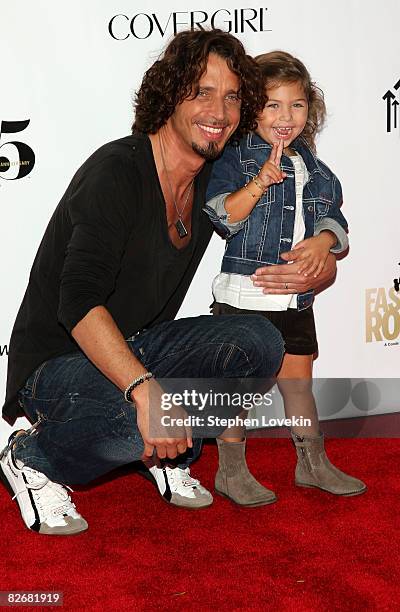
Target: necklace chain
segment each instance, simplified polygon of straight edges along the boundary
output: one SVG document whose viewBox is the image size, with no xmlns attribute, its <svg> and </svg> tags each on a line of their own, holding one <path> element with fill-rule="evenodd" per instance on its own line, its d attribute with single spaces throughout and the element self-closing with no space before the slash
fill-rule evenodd
<svg viewBox="0 0 400 612">
<path fill-rule="evenodd" d="M 173 192 L 168 172 L 166 166 L 162 142 L 159 134 L 159 142 L 162 161 L 165 172 L 170 193 L 173 203 L 179 219 L 182 224 L 182 216 L 185 209 L 187 205 L 194 181 L 194 177 L 189 186 L 187 193 L 182 210 L 179 211 Z"/>
</svg>

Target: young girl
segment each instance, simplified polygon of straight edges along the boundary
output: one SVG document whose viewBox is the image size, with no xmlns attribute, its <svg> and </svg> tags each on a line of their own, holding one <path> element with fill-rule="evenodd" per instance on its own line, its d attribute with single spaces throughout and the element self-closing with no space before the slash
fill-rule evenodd
<svg viewBox="0 0 400 612">
<path fill-rule="evenodd" d="M 340 253 L 348 247 L 347 223 L 340 210 L 342 196 L 340 183 L 330 169 L 315 156 L 315 136 L 322 127 L 326 112 L 322 91 L 312 83 L 309 73 L 301 61 L 285 52 L 276 51 L 256 57 L 265 81 L 268 102 L 258 120 L 256 130 L 232 145 L 227 146 L 221 158 L 215 162 L 208 189 L 205 209 L 218 230 L 227 240 L 221 271 L 213 283 L 213 315 L 258 314 L 268 318 L 280 331 L 284 339 L 286 352 L 277 379 L 287 418 L 302 416 L 311 420 L 310 427 L 293 427 L 291 433 L 297 452 L 295 483 L 300 486 L 314 487 L 339 495 L 358 495 L 367 489 L 363 482 L 342 472 L 331 464 L 325 453 L 312 391 L 312 371 L 313 359 L 318 350 L 312 305 L 313 291 L 297 295 L 287 294 L 288 285 L 284 285 L 282 295 L 269 294 L 257 283 L 256 268 L 271 264 L 288 265 L 293 261 L 300 262 L 299 273 L 318 277 L 330 252 Z M 233 445 L 218 440 L 220 463 L 216 479 L 216 490 L 242 505 L 254 505 L 254 499 L 260 499 L 262 485 L 249 477 L 244 458 L 244 442 L 237 439 L 237 457 Z M 265 493 L 265 504 L 277 498 L 268 489 Z"/>
</svg>

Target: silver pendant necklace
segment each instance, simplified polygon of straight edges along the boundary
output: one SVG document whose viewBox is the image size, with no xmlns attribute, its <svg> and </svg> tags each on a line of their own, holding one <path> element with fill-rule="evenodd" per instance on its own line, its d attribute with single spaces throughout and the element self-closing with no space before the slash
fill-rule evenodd
<svg viewBox="0 0 400 612">
<path fill-rule="evenodd" d="M 190 183 L 184 203 L 183 207 L 181 211 L 179 211 L 176 201 L 174 197 L 170 181 L 168 172 L 166 167 L 164 155 L 163 148 L 161 141 L 160 134 L 158 134 L 159 139 L 159 143 L 162 161 L 164 170 L 166 175 L 167 181 L 169 187 L 171 198 L 173 202 L 178 218 L 177 222 L 174 224 L 180 239 L 185 238 L 188 234 L 187 229 L 183 221 L 182 216 L 189 200 L 190 195 L 193 187 L 194 179 Z"/>
</svg>

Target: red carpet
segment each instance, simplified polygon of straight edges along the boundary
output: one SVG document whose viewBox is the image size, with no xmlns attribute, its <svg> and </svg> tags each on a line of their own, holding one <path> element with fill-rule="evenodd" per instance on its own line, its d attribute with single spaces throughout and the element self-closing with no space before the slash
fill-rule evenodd
<svg viewBox="0 0 400 612">
<path fill-rule="evenodd" d="M 151 484 L 127 468 L 114 473 L 113 477 L 89 489 L 76 492 L 74 498 L 80 511 L 90 523 L 89 532 L 68 538 L 37 535 L 23 528 L 18 510 L 4 489 L 0 489 L 2 520 L 0 590 L 60 590 L 64 592 L 64 605 L 63 610 L 178 610 L 197 609 L 302 611 L 365 610 L 393 611 L 400 608 L 399 484 L 400 440 L 332 440 L 327 443 L 330 458 L 344 469 L 365 480 L 369 486 L 368 492 L 358 497 L 340 498 L 311 489 L 293 487 L 294 452 L 288 440 L 253 440 L 249 441 L 248 464 L 263 482 L 275 490 L 279 498 L 275 505 L 242 510 L 217 495 L 212 507 L 198 511 L 186 511 L 170 507 L 157 496 Z M 217 461 L 216 448 L 207 444 L 201 458 L 192 471 L 211 489 Z"/>
</svg>

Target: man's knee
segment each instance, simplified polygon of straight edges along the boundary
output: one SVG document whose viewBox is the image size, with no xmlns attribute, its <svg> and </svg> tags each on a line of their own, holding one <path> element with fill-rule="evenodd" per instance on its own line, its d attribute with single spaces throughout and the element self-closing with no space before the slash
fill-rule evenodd
<svg viewBox="0 0 400 612">
<path fill-rule="evenodd" d="M 282 337 L 279 331 L 274 327 L 272 323 L 260 315 L 255 314 L 253 315 L 236 315 L 232 317 L 232 326 L 231 330 L 232 336 L 235 340 L 235 345 L 239 353 L 241 352 L 243 360 L 247 363 L 247 371 L 242 375 L 252 377 L 269 377 L 275 375 L 280 366 L 284 352 L 284 345 Z"/>
<path fill-rule="evenodd" d="M 256 371 L 253 376 L 262 377 L 266 377 L 275 375 L 279 368 L 284 354 L 284 343 L 281 334 L 275 326 L 267 319 L 260 315 L 255 315 L 247 317 L 251 320 L 247 334 L 246 341 L 250 350 L 254 356 L 253 358 L 256 364 Z"/>
</svg>

